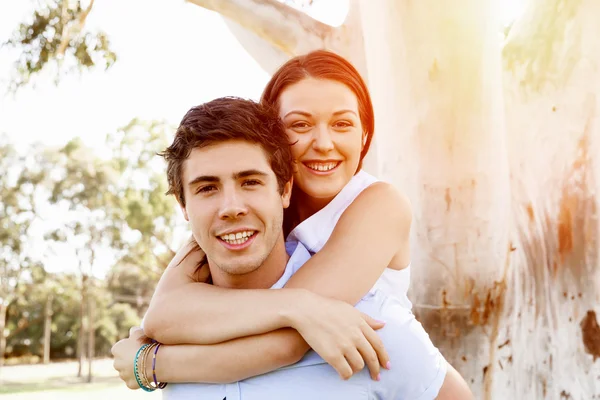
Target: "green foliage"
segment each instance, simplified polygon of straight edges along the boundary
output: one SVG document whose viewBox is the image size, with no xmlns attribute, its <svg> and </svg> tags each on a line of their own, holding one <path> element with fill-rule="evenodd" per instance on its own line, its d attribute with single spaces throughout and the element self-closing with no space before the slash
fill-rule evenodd
<svg viewBox="0 0 600 400">
<path fill-rule="evenodd" d="M 55 82 L 59 81 L 62 74 L 76 71 L 80 72 L 97 67 L 107 69 L 116 62 L 117 56 L 111 48 L 107 34 L 101 31 L 93 32 L 85 30 L 86 19 L 93 7 L 94 0 L 83 2 L 79 0 L 40 0 L 33 14 L 27 21 L 20 24 L 11 37 L 5 44 L 14 48 L 18 48 L 20 55 L 15 64 L 15 75 L 10 86 L 10 90 L 15 91 L 30 82 L 31 78 L 46 69 L 51 71 L 54 66 Z"/>
<path fill-rule="evenodd" d="M 44 319 L 46 303 L 49 295 L 52 295 L 51 358 L 56 359 L 73 357 L 77 346 L 77 337 L 80 328 L 79 309 L 81 301 L 80 290 L 80 278 L 69 274 L 45 274 L 43 282 L 37 280 L 22 286 L 17 300 L 9 308 L 7 328 L 10 332 L 7 339 L 8 356 L 38 355 L 43 356 Z M 130 326 L 140 325 L 140 315 L 131 305 L 114 301 L 112 295 L 100 281 L 96 280 L 92 284 L 96 289 L 93 296 L 94 308 L 95 354 L 102 356 L 109 356 L 112 345 L 121 338 L 126 337 Z"/>
<path fill-rule="evenodd" d="M 27 246 L 30 227 L 36 218 L 35 197 L 39 187 L 45 179 L 46 173 L 39 163 L 39 155 L 35 149 L 28 155 L 20 155 L 4 135 L 0 135 L 0 189 L 0 250 L 0 305 L 9 303 L 13 300 L 19 284 L 31 270 L 39 266 L 39 261 Z"/>
<path fill-rule="evenodd" d="M 92 316 L 95 335 L 96 355 L 109 355 L 111 346 L 119 339 L 127 336 L 130 326 L 138 325 L 160 275 L 174 254 L 172 249 L 174 230 L 178 225 L 176 201 L 166 194 L 167 186 L 164 162 L 156 153 L 166 148 L 171 127 L 161 122 L 134 121 L 106 138 L 111 155 L 109 160 L 100 158 L 79 139 L 74 139 L 61 148 L 37 148 L 26 156 L 19 155 L 4 137 L 0 145 L 0 166 L 14 172 L 0 176 L 0 190 L 3 198 L 0 231 L 3 246 L 11 245 L 11 251 L 2 253 L 10 263 L 0 258 L 3 282 L 11 282 L 11 301 L 7 315 L 7 349 L 11 355 L 43 355 L 43 325 L 46 302 L 52 296 L 51 358 L 74 357 L 81 326 L 81 304 L 88 305 L 88 299 L 94 304 Z M 73 251 L 79 263 L 79 271 L 75 273 L 48 273 L 41 262 L 26 250 L 28 228 L 32 221 L 39 218 L 35 198 L 64 215 L 60 225 L 45 233 L 46 244 L 67 243 L 69 251 Z M 106 279 L 97 280 L 92 269 L 99 252 L 112 251 L 118 262 L 108 270 Z"/>
</svg>

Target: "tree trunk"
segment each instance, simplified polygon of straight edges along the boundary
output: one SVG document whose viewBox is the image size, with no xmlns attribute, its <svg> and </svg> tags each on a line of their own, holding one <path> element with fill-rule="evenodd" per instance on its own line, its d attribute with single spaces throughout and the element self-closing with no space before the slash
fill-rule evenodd
<svg viewBox="0 0 600 400">
<path fill-rule="evenodd" d="M 87 276 L 83 274 L 82 279 L 81 297 L 80 310 L 80 328 L 78 338 L 78 361 L 79 361 L 77 377 L 83 377 L 83 366 L 85 349 L 86 327 L 86 307 L 85 307 L 87 299 Z"/>
<path fill-rule="evenodd" d="M 345 55 L 366 74 L 377 115 L 375 140 L 364 168 L 395 185 L 410 196 L 414 212 L 411 296 L 415 312 L 447 359 L 465 376 L 477 398 L 514 399 L 561 398 L 586 400 L 600 396 L 600 365 L 594 362 L 600 355 L 600 328 L 596 320 L 600 298 L 598 195 L 600 188 L 600 31 L 597 21 L 600 9 L 596 1 L 531 0 L 529 11 L 514 25 L 502 54 L 497 7 L 504 6 L 499 0 L 419 1 L 379 0 L 375 2 L 353 1 L 349 18 L 336 32 L 362 32 L 361 56 L 331 41 L 321 46 Z M 296 35 L 259 36 L 276 48 L 280 36 L 292 43 L 315 43 L 297 25 L 288 30 Z M 227 17 L 250 28 L 252 14 L 230 12 Z M 257 57 L 269 53 L 253 40 L 248 51 Z M 273 22 L 280 31 L 295 21 L 279 19 Z M 258 22 L 268 16 L 258 8 L 253 11 Z M 238 1 L 219 1 L 221 9 Z M 273 62 L 262 60 L 260 65 L 272 67 Z M 502 71 L 502 55 L 507 71 Z"/>
<path fill-rule="evenodd" d="M 52 304 L 53 296 L 50 294 L 47 299 L 45 310 L 44 329 L 44 346 L 43 363 L 48 364 L 50 360 L 51 335 L 52 313 Z"/>
<path fill-rule="evenodd" d="M 512 283 L 509 290 L 504 342 L 510 342 L 502 351 L 501 361 L 514 372 L 499 376 L 498 386 L 511 385 L 507 398 L 590 399 L 600 396 L 600 365 L 593 360 L 600 355 L 600 331 L 594 313 L 600 311 L 599 228 L 598 219 L 600 179 L 600 30 L 598 23 L 600 3 L 588 0 L 565 3 L 535 0 L 533 7 L 512 30 L 504 50 L 509 152 L 513 183 L 513 224 L 516 238 L 512 269 Z M 515 375 L 528 378 L 516 380 Z"/>
<path fill-rule="evenodd" d="M 4 364 L 4 359 L 6 346 L 6 342 L 5 327 L 7 314 L 8 302 L 4 299 L 0 299 L 0 369 Z"/>
<path fill-rule="evenodd" d="M 369 81 L 377 116 L 377 144 L 378 176 L 393 183 L 410 196 L 414 214 L 412 264 L 413 268 L 410 297 L 414 304 L 414 311 L 446 358 L 460 371 L 472 388 L 476 398 L 490 398 L 493 370 L 497 365 L 495 352 L 505 291 L 508 265 L 510 194 L 504 123 L 504 111 L 498 25 L 491 18 L 494 3 L 490 1 L 470 0 L 449 3 L 436 1 L 404 2 L 388 0 L 361 7 Z"/>
<path fill-rule="evenodd" d="M 94 354 L 95 339 L 94 318 L 94 309 L 93 296 L 88 292 L 87 306 L 88 312 L 88 345 L 87 350 L 88 366 L 88 370 L 87 381 L 89 384 L 92 380 L 92 370 Z"/>
</svg>

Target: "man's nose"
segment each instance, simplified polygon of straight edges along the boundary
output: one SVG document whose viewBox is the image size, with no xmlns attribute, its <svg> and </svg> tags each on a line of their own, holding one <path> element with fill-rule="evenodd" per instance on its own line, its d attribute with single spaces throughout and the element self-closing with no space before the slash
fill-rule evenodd
<svg viewBox="0 0 600 400">
<path fill-rule="evenodd" d="M 242 196 L 235 190 L 225 190 L 219 214 L 220 219 L 233 219 L 238 218 L 247 214 L 248 212 L 247 207 Z"/>
<path fill-rule="evenodd" d="M 328 128 L 328 126 L 319 125 L 313 131 L 313 143 L 312 145 L 315 150 L 319 152 L 326 153 L 334 149 L 334 145 L 332 140 L 331 133 Z"/>
</svg>

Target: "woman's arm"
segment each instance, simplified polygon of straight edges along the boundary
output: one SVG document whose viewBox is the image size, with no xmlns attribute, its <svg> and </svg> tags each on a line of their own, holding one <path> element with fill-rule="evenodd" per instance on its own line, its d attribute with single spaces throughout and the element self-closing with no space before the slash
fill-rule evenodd
<svg viewBox="0 0 600 400">
<path fill-rule="evenodd" d="M 156 374 L 159 381 L 175 383 L 195 382 L 214 383 L 228 383 L 269 372 L 275 369 L 286 366 L 299 361 L 308 349 L 308 345 L 302 339 L 298 332 L 290 328 L 279 330 L 262 335 L 242 338 L 214 345 L 161 345 L 157 355 L 156 366 Z M 118 371 L 121 378 L 131 390 L 139 388 L 134 376 L 133 365 L 134 356 L 142 344 L 144 333 L 140 328 L 132 328 L 129 337 L 120 341 L 114 345 L 111 351 L 114 357 L 113 367 Z M 291 352 L 286 344 L 292 341 L 299 341 L 304 344 Z M 147 362 L 147 376 L 152 376 L 151 362 Z"/>
<path fill-rule="evenodd" d="M 204 256 L 203 251 L 193 251 L 196 242 L 188 241 L 178 252 L 161 277 L 144 318 L 144 330 L 148 336 L 166 344 L 183 344 L 187 343 L 208 344 L 217 343 L 236 338 L 264 333 L 289 326 L 289 315 L 296 306 L 306 301 L 307 290 L 247 290 L 241 289 L 231 290 L 217 287 L 198 281 L 200 274 L 203 278 L 209 274 L 198 270 L 197 266 Z M 222 308 L 219 304 L 230 304 L 231 308 Z M 201 321 L 201 324 L 191 324 L 190 321 Z"/>
<path fill-rule="evenodd" d="M 290 279 L 284 287 L 289 288 L 303 288 L 323 296 L 335 298 L 355 305 L 373 286 L 384 270 L 396 256 L 404 267 L 410 262 L 410 227 L 412 219 L 411 207 L 408 199 L 389 184 L 381 182 L 372 185 L 363 191 L 343 213 L 325 246 L 300 268 Z"/>
<path fill-rule="evenodd" d="M 288 327 L 289 319 L 285 318 L 292 308 L 302 305 L 302 293 L 282 290 L 230 290 L 196 282 L 193 276 L 197 263 L 203 254 L 193 253 L 177 265 L 170 265 L 162 276 L 145 317 L 144 328 L 148 335 L 164 343 L 175 344 L 191 343 L 196 344 L 211 344 Z M 354 305 L 366 294 L 400 250 L 407 265 L 409 258 L 409 238 L 411 215 L 409 201 L 390 185 L 385 183 L 376 183 L 363 191 L 342 215 L 326 245 L 306 263 L 286 284 L 285 288 L 303 288 L 322 296 L 335 298 Z M 185 246 L 179 253 L 187 253 Z"/>
<path fill-rule="evenodd" d="M 350 332 L 359 332 L 356 325 L 335 321 L 323 317 L 323 306 L 313 310 L 313 320 L 309 318 L 311 311 L 304 302 L 291 300 L 279 302 L 272 296 L 285 295 L 285 290 L 243 291 L 218 288 L 194 282 L 192 275 L 197 263 L 189 256 L 177 267 L 169 267 L 158 286 L 145 319 L 144 326 L 148 335 L 162 342 L 207 344 L 282 328 L 289 325 L 298 330 L 317 352 L 343 376 L 351 367 L 354 372 L 359 363 L 355 362 L 350 366 L 340 359 L 348 348 Z M 287 287 L 303 287 L 322 295 L 339 299 L 354 305 L 369 290 L 397 253 L 406 252 L 404 258 L 408 261 L 408 246 L 411 217 L 409 202 L 388 184 L 378 183 L 366 189 L 344 212 L 326 246 L 300 269 L 289 281 Z M 372 349 L 359 352 L 375 377 L 378 373 L 377 359 L 373 365 L 372 354 L 378 354 L 381 365 L 385 366 L 387 362 L 385 351 L 375 345 Z M 294 354 L 299 349 L 307 349 L 302 338 L 284 340 L 284 354 Z M 284 316 L 294 312 L 283 307 L 304 307 L 303 323 L 295 326 Z M 373 332 L 363 326 L 359 328 L 365 335 L 362 340 Z M 277 361 L 273 360 L 271 371 L 279 367 Z M 318 346 L 323 343 L 334 343 L 330 350 L 327 345 Z M 376 325 L 369 322 L 370 326 L 376 329 Z M 334 337 L 340 340 L 332 341 Z"/>
</svg>

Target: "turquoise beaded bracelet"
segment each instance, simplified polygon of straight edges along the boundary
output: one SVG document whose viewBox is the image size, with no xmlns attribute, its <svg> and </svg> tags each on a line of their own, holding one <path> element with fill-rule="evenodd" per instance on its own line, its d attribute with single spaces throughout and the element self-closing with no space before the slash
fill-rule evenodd
<svg viewBox="0 0 600 400">
<path fill-rule="evenodd" d="M 156 389 L 154 388 L 149 388 L 143 385 L 140 378 L 138 368 L 137 366 L 139 357 L 143 350 L 149 346 L 149 344 L 143 344 L 145 345 L 141 346 L 139 350 L 138 350 L 134 359 L 134 375 L 138 384 L 140 388 L 147 392 L 152 392 Z"/>
</svg>

